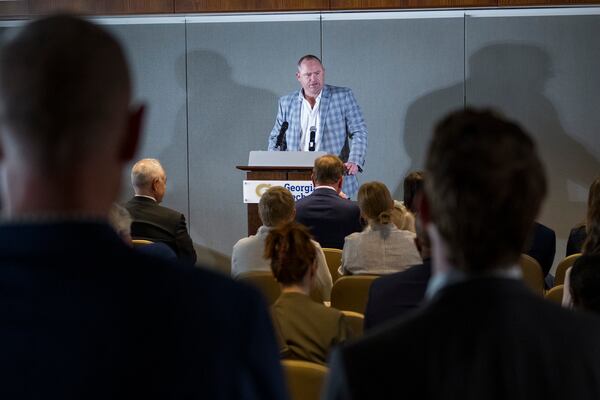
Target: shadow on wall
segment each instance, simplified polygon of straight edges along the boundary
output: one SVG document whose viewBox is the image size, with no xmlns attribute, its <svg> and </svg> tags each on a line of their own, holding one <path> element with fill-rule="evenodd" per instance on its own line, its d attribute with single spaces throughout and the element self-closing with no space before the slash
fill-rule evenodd
<svg viewBox="0 0 600 400">
<path fill-rule="evenodd" d="M 275 94 L 263 89 L 245 86 L 234 81 L 232 68 L 221 54 L 208 50 L 190 50 L 187 57 L 188 110 L 182 109 L 179 113 L 187 113 L 189 153 L 190 228 L 192 239 L 206 247 L 224 254 L 230 254 L 234 243 L 240 238 L 246 236 L 246 208 L 242 201 L 241 182 L 245 175 L 234 166 L 247 163 L 249 150 L 266 149 L 268 135 L 272 127 L 277 101 Z M 261 66 L 257 65 L 240 71 L 242 75 L 260 73 Z M 178 60 L 178 68 L 187 64 L 184 56 Z"/>
<path fill-rule="evenodd" d="M 481 108 L 492 108 L 518 122 L 534 137 L 545 165 L 549 188 L 541 220 L 557 232 L 557 237 L 566 237 L 571 227 L 580 222 L 585 213 L 585 204 L 569 198 L 568 185 L 573 182 L 587 189 L 600 169 L 600 162 L 592 153 L 564 130 L 555 107 L 544 93 L 548 80 L 553 77 L 551 59 L 544 50 L 534 45 L 515 43 L 499 43 L 484 47 L 473 54 L 468 61 L 468 76 L 465 83 L 461 83 L 432 92 L 418 99 L 409 107 L 405 121 L 404 140 L 406 150 L 412 159 L 410 171 L 423 168 L 426 150 L 435 124 L 440 118 L 452 109 L 458 96 L 466 96 L 466 105 Z M 399 186 L 395 191 L 396 196 L 401 197 L 403 187 Z M 519 196 L 519 188 L 515 188 L 515 196 Z"/>
</svg>

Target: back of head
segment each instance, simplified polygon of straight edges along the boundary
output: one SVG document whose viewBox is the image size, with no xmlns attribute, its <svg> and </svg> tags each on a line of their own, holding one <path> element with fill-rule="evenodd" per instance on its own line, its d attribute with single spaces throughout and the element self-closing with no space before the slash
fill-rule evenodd
<svg viewBox="0 0 600 400">
<path fill-rule="evenodd" d="M 586 228 L 587 236 L 582 248 L 583 253 L 588 254 L 600 254 L 600 176 L 590 186 L 588 198 L 588 206 L 586 222 Z"/>
<path fill-rule="evenodd" d="M 406 176 L 403 183 L 403 189 L 404 193 L 403 198 L 404 205 L 412 212 L 414 213 L 417 211 L 415 201 L 416 196 L 423 190 L 424 180 L 424 171 L 413 171 Z"/>
<path fill-rule="evenodd" d="M 271 260 L 271 269 L 277 281 L 284 285 L 290 285 L 300 283 L 315 261 L 316 257 L 316 251 L 307 228 L 302 225 L 293 222 L 271 230 L 267 237 L 265 246 L 264 257 Z"/>
<path fill-rule="evenodd" d="M 146 158 L 136 162 L 132 168 L 131 175 L 131 182 L 137 195 L 150 189 L 153 181 L 163 176 L 165 172 L 160 162 L 156 159 Z"/>
<path fill-rule="evenodd" d="M 387 224 L 391 222 L 392 209 L 394 208 L 394 202 L 388 189 L 383 183 L 374 181 L 365 183 L 359 188 L 357 200 L 362 214 L 370 221 L 380 224 Z"/>
<path fill-rule="evenodd" d="M 115 131 L 125 129 L 130 97 L 130 79 L 124 55 L 119 45 L 113 37 L 101 28 L 89 22 L 68 15 L 58 15 L 41 19 L 28 24 L 11 40 L 3 48 L 0 54 L 0 118 L 2 125 L 4 144 L 10 143 L 12 150 L 34 167 L 43 169 L 47 174 L 73 168 L 73 164 L 101 151 L 115 147 L 120 139 Z"/>
<path fill-rule="evenodd" d="M 593 312 L 600 313 L 600 255 L 596 254 L 592 255 L 583 255 L 576 260 L 572 268 L 570 275 L 570 290 L 575 307 Z"/>
<path fill-rule="evenodd" d="M 425 190 L 430 208 L 430 217 L 448 246 L 449 261 L 459 268 L 469 273 L 477 273 L 515 263 L 522 252 L 527 237 L 546 191 L 546 181 L 544 171 L 533 141 L 518 125 L 488 110 L 480 111 L 470 109 L 450 114 L 437 125 L 427 154 Z"/>
<path fill-rule="evenodd" d="M 294 199 L 290 191 L 282 187 L 276 186 L 270 188 L 261 196 L 258 207 L 259 215 L 263 224 L 270 227 L 274 227 L 281 224 L 288 223 L 293 218 L 295 206 Z"/>
<path fill-rule="evenodd" d="M 344 173 L 344 166 L 342 161 L 337 156 L 331 155 L 327 155 L 316 158 L 313 169 L 313 179 L 318 184 L 333 184 L 337 183 Z"/>
</svg>

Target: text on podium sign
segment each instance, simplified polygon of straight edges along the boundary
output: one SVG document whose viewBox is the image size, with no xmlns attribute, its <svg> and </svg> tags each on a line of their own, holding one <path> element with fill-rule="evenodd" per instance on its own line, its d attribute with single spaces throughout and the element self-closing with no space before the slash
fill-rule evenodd
<svg viewBox="0 0 600 400">
<path fill-rule="evenodd" d="M 292 181 L 288 180 L 243 180 L 243 199 L 244 203 L 259 203 L 260 198 L 265 191 L 274 186 L 280 186 L 289 190 L 296 201 L 307 196 L 313 192 L 314 188 L 312 181 L 302 180 L 296 180 Z"/>
</svg>

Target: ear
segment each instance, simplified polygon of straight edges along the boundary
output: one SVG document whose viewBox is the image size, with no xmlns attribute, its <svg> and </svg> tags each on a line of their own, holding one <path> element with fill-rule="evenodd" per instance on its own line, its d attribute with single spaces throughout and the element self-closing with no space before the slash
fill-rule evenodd
<svg viewBox="0 0 600 400">
<path fill-rule="evenodd" d="M 338 181 L 337 183 L 338 187 L 338 192 L 342 190 L 344 177 L 343 174 Z"/>
<path fill-rule="evenodd" d="M 296 78 L 299 82 L 301 77 L 301 76 L 299 71 L 297 71 L 295 75 L 296 75 Z"/>
<path fill-rule="evenodd" d="M 311 174 L 311 179 L 313 183 L 313 186 L 316 187 L 317 185 L 316 181 L 315 180 L 315 176 L 313 171 Z"/>
<path fill-rule="evenodd" d="M 126 131 L 120 154 L 121 160 L 127 162 L 132 160 L 136 153 L 141 136 L 142 123 L 145 112 L 145 106 L 141 104 L 138 108 L 129 112 Z"/>
</svg>

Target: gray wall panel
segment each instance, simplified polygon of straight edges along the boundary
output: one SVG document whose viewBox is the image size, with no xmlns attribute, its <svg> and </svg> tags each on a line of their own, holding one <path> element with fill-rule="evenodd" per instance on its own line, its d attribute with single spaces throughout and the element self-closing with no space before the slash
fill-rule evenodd
<svg viewBox="0 0 600 400">
<path fill-rule="evenodd" d="M 369 133 L 365 173 L 359 177 L 360 182 L 375 180 L 384 182 L 398 200 L 402 198 L 402 183 L 406 172 L 423 168 L 423 156 L 433 124 L 442 114 L 463 105 L 462 79 L 464 74 L 463 51 L 463 18 L 458 18 L 428 19 L 323 21 L 323 53 L 327 82 L 335 85 L 348 86 L 353 89 L 365 116 Z M 451 86 L 456 85 L 452 90 L 443 89 Z M 444 94 L 432 96 L 432 92 Z"/>
<path fill-rule="evenodd" d="M 236 241 L 247 234 L 246 217 L 246 207 L 242 202 L 242 180 L 245 175 L 234 166 L 247 164 L 249 150 L 266 150 L 267 138 L 275 119 L 278 97 L 296 89 L 295 62 L 303 54 L 308 52 L 320 54 L 320 30 L 318 21 L 286 22 L 187 23 L 188 62 L 190 183 L 191 232 L 194 241 L 228 255 Z"/>
<path fill-rule="evenodd" d="M 549 191 L 540 220 L 556 231 L 558 242 L 556 259 L 563 259 L 565 250 L 564 246 L 570 228 L 584 218 L 587 198 L 587 187 L 600 172 L 600 114 L 597 109 L 600 102 L 600 49 L 596 39 L 600 36 L 600 16 L 539 16 L 529 17 L 466 18 L 467 36 L 468 74 L 466 82 L 466 95 L 468 104 L 479 106 L 491 106 L 520 122 L 535 137 L 545 164 L 549 181 Z M 514 193 L 518 197 L 518 187 Z"/>
<path fill-rule="evenodd" d="M 167 172 L 167 190 L 163 205 L 179 210 L 188 216 L 188 179 L 187 146 L 186 91 L 185 66 L 185 23 L 178 24 L 150 24 L 110 25 L 105 27 L 116 34 L 123 44 L 131 67 L 134 83 L 134 101 L 138 104 L 145 104 L 146 110 L 142 141 L 136 159 L 147 158 L 158 158 Z M 129 169 L 124 172 L 122 194 L 122 201 L 127 199 L 134 193 L 131 187 Z"/>
</svg>

